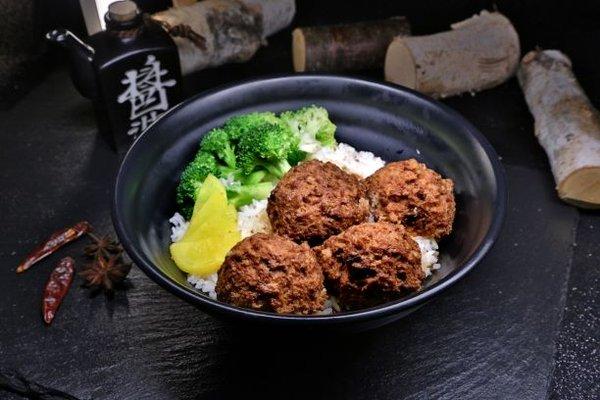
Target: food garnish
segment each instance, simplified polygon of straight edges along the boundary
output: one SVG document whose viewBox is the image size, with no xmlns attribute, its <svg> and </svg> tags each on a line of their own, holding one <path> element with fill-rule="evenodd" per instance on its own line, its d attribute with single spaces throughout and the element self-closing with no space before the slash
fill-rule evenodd
<svg viewBox="0 0 600 400">
<path fill-rule="evenodd" d="M 227 253 L 241 238 L 237 228 L 237 212 L 233 204 L 228 204 L 226 190 L 222 183 L 213 175 L 208 175 L 198 191 L 189 227 L 182 239 L 174 243 L 170 247 L 171 256 L 178 267 L 185 272 L 201 276 L 207 276 L 217 271 L 221 265 Z"/>
<path fill-rule="evenodd" d="M 69 289 L 73 279 L 75 261 L 70 257 L 66 257 L 61 259 L 52 272 L 45 286 L 43 293 L 42 310 L 44 322 L 49 325 L 54 318 L 57 310 L 62 302 Z"/>
<path fill-rule="evenodd" d="M 115 240 L 111 236 L 107 235 L 102 236 L 98 236 L 88 231 L 88 235 L 93 241 L 84 248 L 84 254 L 89 257 L 95 259 L 101 257 L 110 257 L 111 255 L 120 254 L 123 250 L 122 246 Z"/>
<path fill-rule="evenodd" d="M 131 269 L 131 263 L 125 261 L 123 254 L 123 249 L 119 242 L 108 235 L 102 236 L 97 236 L 92 233 L 87 233 L 92 242 L 84 248 L 84 254 L 93 261 L 84 266 L 84 268 L 79 274 L 85 281 L 84 286 L 90 288 L 95 291 L 103 290 L 108 293 L 112 292 L 116 286 L 124 282 Z"/>
<path fill-rule="evenodd" d="M 81 221 L 70 227 L 65 228 L 55 232 L 46 240 L 38 246 L 19 264 L 16 270 L 17 273 L 21 273 L 29 269 L 32 265 L 51 254 L 67 243 L 71 242 L 80 237 L 84 234 L 92 230 L 92 226 L 86 221 Z"/>
<path fill-rule="evenodd" d="M 103 290 L 110 294 L 117 285 L 123 282 L 131 270 L 131 263 L 126 262 L 120 252 L 117 254 L 112 254 L 108 257 L 103 255 L 95 257 L 93 261 L 86 265 L 79 274 L 85 281 L 84 286 L 90 288 L 95 291 Z"/>
<path fill-rule="evenodd" d="M 125 261 L 123 254 L 124 250 L 118 242 L 108 235 L 102 236 L 97 236 L 91 232 L 93 228 L 89 222 L 82 221 L 70 227 L 59 230 L 53 234 L 45 241 L 36 247 L 17 268 L 17 273 L 23 272 L 39 261 L 56 251 L 64 245 L 75 240 L 86 233 L 91 239 L 91 243 L 85 247 L 83 253 L 93 260 L 78 274 L 86 280 L 84 286 L 94 289 L 103 289 L 109 293 L 119 284 L 123 282 L 131 269 L 131 264 Z M 47 325 L 51 323 L 62 301 L 69 289 L 75 273 L 75 260 L 69 256 L 61 259 L 51 273 L 43 291 L 42 306 L 43 319 Z"/>
</svg>

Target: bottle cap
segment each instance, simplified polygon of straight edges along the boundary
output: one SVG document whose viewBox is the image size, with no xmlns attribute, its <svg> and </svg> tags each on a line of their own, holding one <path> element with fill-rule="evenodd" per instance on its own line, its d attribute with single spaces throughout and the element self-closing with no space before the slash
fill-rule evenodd
<svg viewBox="0 0 600 400">
<path fill-rule="evenodd" d="M 134 20 L 139 14 L 139 10 L 136 4 L 132 1 L 126 0 L 121 1 L 117 1 L 110 4 L 108 8 L 108 18 L 113 21 L 120 22 L 126 22 Z"/>
</svg>

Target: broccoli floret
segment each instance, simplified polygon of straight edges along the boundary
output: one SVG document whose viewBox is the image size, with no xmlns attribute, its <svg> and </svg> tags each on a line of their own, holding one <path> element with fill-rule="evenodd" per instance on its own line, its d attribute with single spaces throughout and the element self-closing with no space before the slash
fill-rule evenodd
<svg viewBox="0 0 600 400">
<path fill-rule="evenodd" d="M 270 112 L 257 112 L 230 118 L 223 127 L 211 130 L 201 141 L 199 152 L 182 174 L 180 183 L 177 189 L 177 203 L 182 213 L 187 219 L 191 216 L 197 192 L 208 174 L 212 174 L 220 178 L 231 177 L 235 182 L 227 188 L 228 200 L 237 207 L 248 204 L 253 200 L 266 198 L 274 186 L 292 166 L 306 159 L 308 152 L 323 146 L 331 146 L 335 144 L 335 125 L 330 121 L 326 110 L 315 105 L 295 111 L 285 112 L 279 117 Z"/>
<path fill-rule="evenodd" d="M 268 172 L 263 170 L 259 170 L 245 176 L 240 176 L 239 181 L 244 185 L 250 185 L 265 181 L 272 181 L 269 176 Z"/>
<path fill-rule="evenodd" d="M 217 128 L 210 131 L 202 140 L 200 145 L 201 151 L 207 152 L 212 154 L 217 158 L 221 160 L 232 170 L 236 168 L 236 159 L 234 149 L 228 134 L 224 129 Z"/>
<path fill-rule="evenodd" d="M 256 167 L 261 168 L 267 171 L 267 177 L 264 178 L 263 181 L 270 181 L 275 182 L 282 178 L 284 174 L 288 172 L 292 167 L 285 157 L 284 159 L 277 161 L 257 161 Z"/>
<path fill-rule="evenodd" d="M 290 165 L 294 166 L 305 160 L 308 154 L 308 153 L 302 150 L 297 146 L 293 147 L 288 154 L 287 160 Z"/>
<path fill-rule="evenodd" d="M 266 199 L 269 195 L 275 185 L 270 182 L 261 182 L 256 184 L 243 185 L 238 183 L 227 187 L 228 202 L 238 208 L 244 205 L 250 204 L 254 199 L 259 200 Z"/>
<path fill-rule="evenodd" d="M 176 191 L 176 201 L 183 215 L 186 219 L 190 218 L 192 213 L 197 191 L 201 186 L 205 179 L 209 174 L 218 175 L 217 161 L 213 155 L 202 151 L 197 153 L 193 161 L 188 164 L 181 175 L 180 182 Z"/>
<path fill-rule="evenodd" d="M 223 128 L 227 133 L 230 139 L 236 141 L 240 139 L 243 136 L 255 130 L 259 126 L 266 124 L 276 124 L 281 123 L 274 113 L 268 112 L 257 112 L 233 117 L 227 121 Z"/>
<path fill-rule="evenodd" d="M 313 105 L 298 110 L 285 112 L 280 115 L 280 119 L 288 124 L 294 133 L 298 135 L 300 139 L 301 147 L 313 147 L 317 145 L 328 147 L 334 146 L 337 143 L 334 136 L 336 127 L 330 120 L 326 109 Z"/>
<path fill-rule="evenodd" d="M 298 139 L 292 132 L 287 125 L 277 121 L 276 123 L 268 122 L 256 123 L 251 130 L 240 136 L 238 145 L 236 147 L 236 155 L 238 162 L 238 166 L 245 175 L 252 173 L 258 167 L 264 167 L 273 164 L 277 170 L 281 162 L 286 160 L 291 149 L 297 147 Z"/>
</svg>

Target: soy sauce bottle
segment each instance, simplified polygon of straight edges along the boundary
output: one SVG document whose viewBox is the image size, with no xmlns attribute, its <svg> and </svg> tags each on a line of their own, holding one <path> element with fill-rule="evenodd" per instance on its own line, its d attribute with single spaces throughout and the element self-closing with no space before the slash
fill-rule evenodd
<svg viewBox="0 0 600 400">
<path fill-rule="evenodd" d="M 120 153 L 124 153 L 134 140 L 163 113 L 181 100 L 181 75 L 177 49 L 171 37 L 155 22 L 143 16 L 133 1 L 118 1 L 111 4 L 105 17 L 107 29 L 90 36 L 85 43 L 67 30 L 53 30 L 46 35 L 48 39 L 60 44 L 69 51 L 71 67 L 71 77 L 77 89 L 83 96 L 92 99 L 100 131 Z"/>
</svg>

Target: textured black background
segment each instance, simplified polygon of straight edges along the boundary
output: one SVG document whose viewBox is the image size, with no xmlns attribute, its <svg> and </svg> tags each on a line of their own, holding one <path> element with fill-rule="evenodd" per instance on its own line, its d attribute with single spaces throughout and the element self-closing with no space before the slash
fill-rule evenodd
<svg viewBox="0 0 600 400">
<path fill-rule="evenodd" d="M 533 136 L 531 118 L 515 79 L 484 93 L 444 101 L 468 118 L 486 135 L 501 156 L 509 177 L 510 203 L 506 223 L 497 245 L 475 270 L 447 292 L 406 319 L 372 332 L 353 335 L 292 337 L 275 332 L 258 334 L 220 323 L 163 291 L 135 268 L 130 276 L 134 287 L 110 301 L 100 296 L 90 300 L 77 279 L 51 327 L 42 326 L 39 295 L 52 265 L 63 255 L 79 253 L 83 243 L 74 244 L 18 277 L 13 270 L 24 254 L 50 231 L 85 218 L 103 232 L 111 231 L 109 209 L 114 175 L 118 165 L 117 158 L 97 136 L 91 105 L 75 92 L 61 63 L 34 90 L 0 114 L 0 354 L 0 366 L 17 370 L 29 378 L 88 399 L 171 399 L 249 397 L 276 398 L 489 399 L 600 399 L 599 289 L 600 213 L 581 212 L 557 200 L 545 156 Z M 496 5 L 516 23 L 525 52 L 536 45 L 561 49 L 573 59 L 575 71 L 592 101 L 600 107 L 599 10 L 597 2 L 501 1 Z M 334 2 L 299 1 L 295 25 L 347 21 L 408 14 L 416 33 L 432 33 L 493 4 L 486 1 Z M 189 78 L 186 89 L 190 94 L 222 83 L 266 73 L 291 71 L 290 30 L 278 34 L 248 63 L 203 72 Z M 75 9 L 55 9 L 44 16 L 43 25 L 81 26 Z M 380 80 L 381 70 L 363 73 Z M 0 392 L 0 400 L 17 397 Z M 62 1 L 66 8 L 77 1 Z"/>
</svg>

